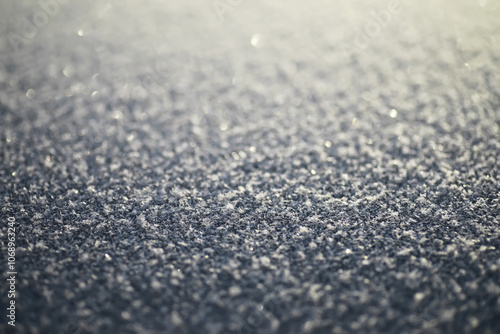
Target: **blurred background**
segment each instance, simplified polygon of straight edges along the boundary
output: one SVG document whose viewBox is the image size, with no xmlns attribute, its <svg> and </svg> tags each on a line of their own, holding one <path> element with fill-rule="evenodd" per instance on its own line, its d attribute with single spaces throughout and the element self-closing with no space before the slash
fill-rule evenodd
<svg viewBox="0 0 500 334">
<path fill-rule="evenodd" d="M 4 122 L 32 118 L 48 121 L 63 115 L 87 123 L 112 121 L 127 112 L 152 125 L 158 113 L 171 118 L 171 124 L 190 126 L 198 129 L 191 139 L 206 142 L 211 139 L 195 138 L 204 134 L 216 140 L 219 130 L 209 136 L 199 125 L 209 116 L 217 128 L 233 125 L 252 127 L 265 118 L 267 124 L 286 127 L 308 120 L 314 123 L 318 132 L 322 131 L 323 123 L 318 113 L 329 113 L 348 124 L 358 119 L 358 126 L 387 125 L 387 117 L 393 109 L 399 112 L 399 116 L 409 120 L 439 117 L 468 118 L 467 114 L 456 114 L 456 108 L 486 101 L 497 101 L 499 80 L 499 3 L 494 0 L 462 1 L 316 1 L 305 4 L 300 2 L 228 1 L 108 1 L 104 2 L 62 1 L 9 1 L 0 3 L 0 103 L 16 113 L 3 114 Z M 454 101 L 445 99 L 444 93 L 453 95 Z"/>
<path fill-rule="evenodd" d="M 497 0 L 459 1 L 353 1 L 273 2 L 236 0 L 228 1 L 125 1 L 87 2 L 72 0 L 60 1 L 7 1 L 0 4 L 0 60 L 3 65 L 2 77 L 2 103 L 14 103 L 8 96 L 10 91 L 20 88 L 34 89 L 36 93 L 30 103 L 69 98 L 76 99 L 89 98 L 94 91 L 102 93 L 110 89 L 130 94 L 147 95 L 163 94 L 171 90 L 184 94 L 191 110 L 201 110 L 207 102 L 214 111 L 220 110 L 229 94 L 245 94 L 246 90 L 258 91 L 271 100 L 287 100 L 304 98 L 314 89 L 323 96 L 322 101 L 339 101 L 338 93 L 342 91 L 356 96 L 363 103 L 362 93 L 370 94 L 365 87 L 371 85 L 372 94 L 405 98 L 405 87 L 397 86 L 397 82 L 408 82 L 425 90 L 428 97 L 439 93 L 438 86 L 466 86 L 471 96 L 487 94 L 499 81 L 497 68 L 484 69 L 492 58 L 498 61 L 499 37 L 498 21 L 499 5 Z M 385 27 L 378 23 L 375 13 L 387 12 L 392 2 L 396 5 L 397 14 L 391 14 Z M 377 81 L 375 68 L 384 73 L 394 84 Z M 282 81 L 287 84 L 275 89 Z M 57 93 L 52 87 L 58 85 Z"/>
</svg>

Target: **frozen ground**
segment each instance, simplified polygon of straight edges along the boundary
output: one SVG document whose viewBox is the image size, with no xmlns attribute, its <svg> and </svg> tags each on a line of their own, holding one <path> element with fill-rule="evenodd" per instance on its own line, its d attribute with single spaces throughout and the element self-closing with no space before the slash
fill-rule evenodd
<svg viewBox="0 0 500 334">
<path fill-rule="evenodd" d="M 231 1 L 231 11 L 215 10 L 212 1 L 70 1 L 44 15 L 37 1 L 2 1 L 0 5 L 0 175 L 2 281 L 7 277 L 7 217 L 16 218 L 16 333 L 352 333 L 500 333 L 500 220 L 499 215 L 500 95 L 500 1 L 403 1 L 397 9 L 387 1 Z M 1 283 L 1 333 L 8 329 L 6 311 L 8 286 Z M 394 9 L 384 26 L 377 24 L 372 12 Z M 367 26 L 370 36 L 359 35 Z"/>
</svg>

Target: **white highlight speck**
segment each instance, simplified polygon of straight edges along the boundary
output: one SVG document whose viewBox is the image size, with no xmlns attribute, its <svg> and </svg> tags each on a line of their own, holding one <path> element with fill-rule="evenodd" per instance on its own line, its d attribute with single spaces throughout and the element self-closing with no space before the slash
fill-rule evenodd
<svg viewBox="0 0 500 334">
<path fill-rule="evenodd" d="M 229 293 L 232 297 L 240 295 L 242 291 L 240 287 L 236 286 L 232 286 L 229 290 Z"/>
<path fill-rule="evenodd" d="M 74 72 L 74 68 L 70 65 L 64 68 L 62 72 L 63 72 L 64 76 L 69 78 L 73 76 Z"/>
<path fill-rule="evenodd" d="M 114 119 L 118 119 L 122 118 L 123 114 L 120 110 L 117 110 L 113 111 L 113 117 Z"/>
<path fill-rule="evenodd" d="M 257 33 L 258 34 L 254 34 L 251 38 L 251 45 L 257 48 L 261 48 L 263 46 L 263 42 L 262 35 Z"/>
<path fill-rule="evenodd" d="M 26 93 L 26 97 L 29 99 L 33 99 L 35 96 L 35 90 L 33 89 L 28 89 Z"/>
</svg>

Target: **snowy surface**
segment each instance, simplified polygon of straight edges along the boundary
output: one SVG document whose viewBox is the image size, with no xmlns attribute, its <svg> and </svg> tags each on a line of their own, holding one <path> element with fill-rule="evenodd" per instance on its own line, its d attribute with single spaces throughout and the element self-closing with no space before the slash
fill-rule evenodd
<svg viewBox="0 0 500 334">
<path fill-rule="evenodd" d="M 42 10 L 37 1 L 2 1 L 0 5 L 0 181 L 2 269 L 6 263 L 7 217 L 17 217 L 17 333 L 353 333 L 500 333 L 500 172 L 500 1 L 403 1 L 384 27 L 373 25 L 375 12 L 389 9 L 390 1 L 232 1 L 231 11 L 217 12 L 212 1 L 86 1 L 68 0 L 15 49 L 8 36 L 22 36 L 24 23 Z M 355 49 L 360 28 L 375 27 L 360 49 Z M 0 285 L 1 301 L 4 310 L 8 286 Z M 0 333 L 7 328 L 3 310 Z"/>
</svg>

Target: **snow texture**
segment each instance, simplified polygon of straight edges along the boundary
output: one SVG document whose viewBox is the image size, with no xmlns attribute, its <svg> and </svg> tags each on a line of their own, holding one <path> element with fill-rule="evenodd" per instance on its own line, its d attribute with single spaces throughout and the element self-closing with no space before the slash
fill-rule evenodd
<svg viewBox="0 0 500 334">
<path fill-rule="evenodd" d="M 66 1 L 44 19 L 38 1 L 2 1 L 0 7 L 0 177 L 2 277 L 6 276 L 7 216 L 17 218 L 17 304 L 16 333 L 142 333 L 500 333 L 500 217 L 499 213 L 500 99 L 500 7 L 499 1 L 404 1 L 383 25 L 376 21 L 377 14 L 393 5 L 388 1 L 226 1 L 223 12 L 210 1 Z M 8 286 L 2 278 L 0 332 L 13 330 L 4 317 Z M 39 27 L 28 32 L 25 20 L 34 21 L 35 14 Z M 12 44 L 8 36 L 25 34 L 20 43 Z"/>
</svg>

